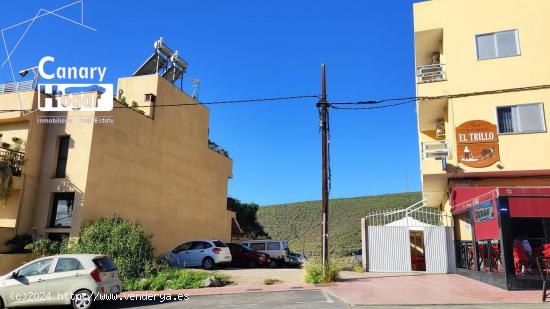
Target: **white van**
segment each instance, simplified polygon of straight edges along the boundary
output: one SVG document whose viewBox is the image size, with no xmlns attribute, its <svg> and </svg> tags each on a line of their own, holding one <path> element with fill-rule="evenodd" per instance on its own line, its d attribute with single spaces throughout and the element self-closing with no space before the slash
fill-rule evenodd
<svg viewBox="0 0 550 309">
<path fill-rule="evenodd" d="M 270 262 L 269 266 L 272 267 L 278 266 L 282 266 L 290 262 L 288 255 L 288 241 L 284 240 L 246 240 L 239 243 L 250 248 L 257 251 L 268 254 L 270 258 Z"/>
</svg>

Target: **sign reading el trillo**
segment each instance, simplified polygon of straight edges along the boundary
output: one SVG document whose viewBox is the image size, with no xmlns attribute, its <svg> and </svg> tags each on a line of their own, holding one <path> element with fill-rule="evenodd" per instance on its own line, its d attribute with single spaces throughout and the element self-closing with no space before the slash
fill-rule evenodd
<svg viewBox="0 0 550 309">
<path fill-rule="evenodd" d="M 456 129 L 456 135 L 458 162 L 470 167 L 478 168 L 487 167 L 499 161 L 500 160 L 497 129 L 495 125 L 489 122 L 480 120 L 474 120 L 463 123 L 458 127 Z"/>
</svg>

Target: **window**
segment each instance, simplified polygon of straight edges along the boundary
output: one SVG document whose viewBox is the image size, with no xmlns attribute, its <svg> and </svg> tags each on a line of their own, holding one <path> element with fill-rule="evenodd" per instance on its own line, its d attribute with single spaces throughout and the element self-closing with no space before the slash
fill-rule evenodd
<svg viewBox="0 0 550 309">
<path fill-rule="evenodd" d="M 59 137 L 59 144 L 58 153 L 57 164 L 55 174 L 55 178 L 64 178 L 66 175 L 66 169 L 68 154 L 69 144 L 70 140 L 70 136 L 63 136 Z"/>
<path fill-rule="evenodd" d="M 268 242 L 267 245 L 267 250 L 280 250 L 280 246 L 279 242 Z"/>
<path fill-rule="evenodd" d="M 146 94 L 145 93 L 145 98 L 143 99 L 147 102 L 150 102 L 155 103 L 156 101 L 156 96 L 154 94 L 150 93 Z"/>
<path fill-rule="evenodd" d="M 543 107 L 542 103 L 536 103 L 534 104 L 525 104 L 513 106 L 509 106 L 497 107 L 497 114 L 498 130 L 500 134 L 526 133 L 541 132 L 546 132 Z"/>
<path fill-rule="evenodd" d="M 59 258 L 57 261 L 54 272 L 62 272 L 79 270 L 83 269 L 83 267 L 79 261 L 73 258 Z"/>
<path fill-rule="evenodd" d="M 217 247 L 226 247 L 228 246 L 224 243 L 220 241 L 213 241 L 213 244 Z"/>
<path fill-rule="evenodd" d="M 492 201 L 487 201 L 474 206 L 474 210 L 476 221 L 477 222 L 493 219 L 494 218 L 493 207 Z"/>
<path fill-rule="evenodd" d="M 54 259 L 43 259 L 45 260 L 40 260 L 33 263 L 20 269 L 17 274 L 19 275 L 17 276 L 23 276 L 27 277 L 31 276 L 47 274 L 48 273 L 53 260 Z"/>
<path fill-rule="evenodd" d="M 73 209 L 74 197 L 74 193 L 55 193 L 54 196 L 51 214 L 50 227 L 59 227 L 66 228 L 71 227 Z"/>
<path fill-rule="evenodd" d="M 265 243 L 251 243 L 250 246 L 251 249 L 258 250 L 265 250 Z"/>
<path fill-rule="evenodd" d="M 93 260 L 93 263 L 99 268 L 101 272 L 109 272 L 116 271 L 117 269 L 117 267 L 112 260 L 107 257 L 101 257 Z"/>
<path fill-rule="evenodd" d="M 206 249 L 212 247 L 212 245 L 206 242 L 199 241 L 197 242 L 193 242 L 193 244 L 190 249 L 191 250 L 199 250 Z"/>
<path fill-rule="evenodd" d="M 516 56 L 520 55 L 518 32 L 517 30 L 505 31 L 476 35 L 477 54 L 478 60 L 484 60 L 505 57 Z"/>
<path fill-rule="evenodd" d="M 183 251 L 187 251 L 191 249 L 190 248 L 192 244 L 192 242 L 187 242 L 189 243 L 185 243 L 178 246 L 173 250 L 175 253 Z"/>
</svg>

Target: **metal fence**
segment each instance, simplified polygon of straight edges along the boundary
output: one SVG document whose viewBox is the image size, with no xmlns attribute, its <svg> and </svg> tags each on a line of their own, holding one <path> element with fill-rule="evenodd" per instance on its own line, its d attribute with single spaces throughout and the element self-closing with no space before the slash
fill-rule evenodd
<svg viewBox="0 0 550 309">
<path fill-rule="evenodd" d="M 29 80 L 25 81 L 10 83 L 0 84 L 0 94 L 9 93 L 11 93 L 23 91 L 35 90 L 36 88 L 36 80 L 32 79 L 34 80 Z"/>
<path fill-rule="evenodd" d="M 398 208 L 381 210 L 370 212 L 366 217 L 368 226 L 400 225 L 403 226 L 452 226 L 453 221 L 451 215 L 442 213 L 439 209 L 425 206 L 425 201 L 420 201 L 406 208 Z"/>
</svg>

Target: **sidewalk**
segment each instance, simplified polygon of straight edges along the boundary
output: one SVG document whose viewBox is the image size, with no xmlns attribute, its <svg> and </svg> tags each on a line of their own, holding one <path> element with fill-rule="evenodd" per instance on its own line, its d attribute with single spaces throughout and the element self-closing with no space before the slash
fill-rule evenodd
<svg viewBox="0 0 550 309">
<path fill-rule="evenodd" d="M 511 304 L 541 303 L 542 291 L 508 291 L 456 274 L 405 273 L 364 273 L 361 278 L 351 279 L 327 285 L 322 288 L 327 291 L 346 300 L 349 304 L 358 305 L 427 305 L 474 304 L 488 304 L 492 303 Z"/>
<path fill-rule="evenodd" d="M 362 273 L 353 278 L 344 279 L 339 282 L 319 285 L 303 284 L 255 285 L 242 285 L 213 288 L 208 288 L 162 291 L 156 292 L 125 292 L 119 296 L 146 294 L 168 294 L 172 295 L 187 294 L 191 296 L 206 295 L 218 295 L 261 292 L 272 292 L 321 289 L 338 297 L 353 305 L 449 305 L 472 304 L 541 304 L 541 291 L 506 291 L 463 276 L 452 274 L 405 273 Z"/>
</svg>

